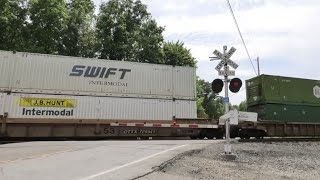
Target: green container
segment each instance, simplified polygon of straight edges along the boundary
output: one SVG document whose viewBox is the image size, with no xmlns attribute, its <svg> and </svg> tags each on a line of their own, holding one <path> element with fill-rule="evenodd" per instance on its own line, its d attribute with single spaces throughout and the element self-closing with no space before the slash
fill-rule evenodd
<svg viewBox="0 0 320 180">
<path fill-rule="evenodd" d="M 248 106 L 270 103 L 282 104 L 305 105 L 320 106 L 320 81 L 316 80 L 313 80 L 297 78 L 277 76 L 267 75 L 261 75 L 254 78 L 250 79 L 246 81 L 247 101 Z"/>
<path fill-rule="evenodd" d="M 313 123 L 315 122 L 320 123 L 320 106 L 295 105 L 285 104 L 264 104 L 260 105 L 257 105 L 248 107 L 248 111 L 250 112 L 254 112 L 258 113 L 258 119 L 263 120 L 273 121 L 290 122 L 308 122 Z"/>
</svg>

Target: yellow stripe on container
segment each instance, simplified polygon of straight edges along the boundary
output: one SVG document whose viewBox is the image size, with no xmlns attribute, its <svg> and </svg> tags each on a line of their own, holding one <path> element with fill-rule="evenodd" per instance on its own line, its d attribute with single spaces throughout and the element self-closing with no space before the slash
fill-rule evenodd
<svg viewBox="0 0 320 180">
<path fill-rule="evenodd" d="M 19 102 L 19 106 L 26 107 L 55 107 L 68 108 L 72 108 L 76 106 L 76 102 L 75 99 L 65 99 L 47 98 L 35 98 L 25 97 L 21 97 Z"/>
</svg>

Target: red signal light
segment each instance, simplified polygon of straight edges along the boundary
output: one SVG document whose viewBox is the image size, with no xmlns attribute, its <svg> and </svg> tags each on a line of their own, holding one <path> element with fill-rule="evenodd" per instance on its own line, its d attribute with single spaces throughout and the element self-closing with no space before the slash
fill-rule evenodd
<svg viewBox="0 0 320 180">
<path fill-rule="evenodd" d="M 239 85 L 239 83 L 238 82 L 234 82 L 233 85 L 234 87 L 238 87 Z"/>
<path fill-rule="evenodd" d="M 242 81 L 238 78 L 233 78 L 230 82 L 229 88 L 231 92 L 235 93 L 239 91 L 242 85 Z"/>
</svg>

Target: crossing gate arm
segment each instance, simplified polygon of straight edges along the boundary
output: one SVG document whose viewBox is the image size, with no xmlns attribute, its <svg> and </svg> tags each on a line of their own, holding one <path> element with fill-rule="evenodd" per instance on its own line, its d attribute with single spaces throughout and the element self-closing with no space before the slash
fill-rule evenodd
<svg viewBox="0 0 320 180">
<path fill-rule="evenodd" d="M 253 112 L 245 112 L 234 110 L 232 110 L 230 111 L 219 118 L 219 125 L 224 125 L 227 120 L 229 119 L 231 125 L 238 125 L 240 121 L 241 122 L 257 122 L 257 118 L 258 114 Z"/>
</svg>

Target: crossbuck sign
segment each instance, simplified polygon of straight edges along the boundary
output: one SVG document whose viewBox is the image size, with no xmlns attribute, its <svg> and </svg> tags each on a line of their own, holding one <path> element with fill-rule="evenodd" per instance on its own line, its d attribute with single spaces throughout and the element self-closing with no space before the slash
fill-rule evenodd
<svg viewBox="0 0 320 180">
<path fill-rule="evenodd" d="M 223 69 L 225 70 L 221 70 L 225 65 L 226 64 L 230 66 L 235 69 L 237 69 L 238 65 L 229 58 L 234 54 L 234 53 L 236 50 L 233 46 L 227 53 L 226 50 L 226 45 L 224 48 L 224 52 L 223 54 L 217 50 L 216 50 L 212 53 L 217 56 L 218 59 L 221 59 L 220 63 L 214 68 L 219 72 L 219 75 L 226 76 L 233 76 L 235 75 L 235 71 L 229 70 L 229 68 L 227 66 Z"/>
</svg>

